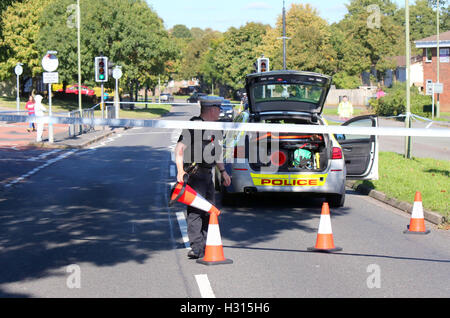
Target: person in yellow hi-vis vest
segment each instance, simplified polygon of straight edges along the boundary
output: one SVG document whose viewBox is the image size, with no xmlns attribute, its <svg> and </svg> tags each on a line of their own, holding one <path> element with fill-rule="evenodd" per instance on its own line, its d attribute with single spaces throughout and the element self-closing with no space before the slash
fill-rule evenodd
<svg viewBox="0 0 450 318">
<path fill-rule="evenodd" d="M 346 121 L 346 120 L 350 119 L 353 115 L 353 106 L 351 102 L 349 101 L 347 96 L 343 96 L 343 98 L 341 102 L 338 107 L 338 114 L 340 118 L 341 119 Z"/>
</svg>

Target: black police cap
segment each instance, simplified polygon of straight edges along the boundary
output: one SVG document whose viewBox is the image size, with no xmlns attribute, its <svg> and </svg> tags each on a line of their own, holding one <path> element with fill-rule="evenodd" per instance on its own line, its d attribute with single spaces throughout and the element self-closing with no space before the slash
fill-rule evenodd
<svg viewBox="0 0 450 318">
<path fill-rule="evenodd" d="M 223 97 L 211 96 L 204 96 L 199 99 L 201 107 L 220 107 L 223 102 L 224 98 Z"/>
</svg>

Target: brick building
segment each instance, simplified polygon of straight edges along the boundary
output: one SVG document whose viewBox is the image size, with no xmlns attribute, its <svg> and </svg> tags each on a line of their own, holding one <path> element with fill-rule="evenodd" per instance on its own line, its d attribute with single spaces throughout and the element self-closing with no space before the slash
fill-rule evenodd
<svg viewBox="0 0 450 318">
<path fill-rule="evenodd" d="M 441 33 L 439 37 L 440 55 L 439 80 L 444 86 L 444 93 L 440 95 L 440 111 L 450 112 L 450 31 Z M 415 41 L 416 48 L 423 48 L 423 53 L 422 57 L 423 61 L 423 87 L 426 87 L 427 81 L 437 82 L 437 37 L 436 35 Z"/>
</svg>

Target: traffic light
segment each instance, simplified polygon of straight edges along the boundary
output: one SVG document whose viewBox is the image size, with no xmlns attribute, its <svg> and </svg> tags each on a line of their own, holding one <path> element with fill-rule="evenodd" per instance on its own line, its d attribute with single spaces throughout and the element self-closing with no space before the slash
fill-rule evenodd
<svg viewBox="0 0 450 318">
<path fill-rule="evenodd" d="M 257 63 L 258 67 L 258 71 L 259 73 L 264 72 L 268 72 L 269 70 L 269 63 L 270 63 L 268 58 L 260 57 L 262 58 L 258 58 L 258 62 Z"/>
<path fill-rule="evenodd" d="M 95 57 L 95 81 L 98 82 L 107 82 L 108 80 L 108 58 L 106 57 Z"/>
</svg>

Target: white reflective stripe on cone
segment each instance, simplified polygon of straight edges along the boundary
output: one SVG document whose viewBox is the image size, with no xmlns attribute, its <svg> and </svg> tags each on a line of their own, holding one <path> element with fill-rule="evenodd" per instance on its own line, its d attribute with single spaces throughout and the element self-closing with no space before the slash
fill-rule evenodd
<svg viewBox="0 0 450 318">
<path fill-rule="evenodd" d="M 197 193 L 197 195 L 194 199 L 190 205 L 196 208 L 207 212 L 211 209 L 212 205 L 205 199 L 199 195 Z"/>
<path fill-rule="evenodd" d="M 417 202 L 416 200 L 413 204 L 413 208 L 411 218 L 424 218 L 423 211 L 422 202 Z"/>
<path fill-rule="evenodd" d="M 208 231 L 206 245 L 209 246 L 222 246 L 222 244 L 219 226 L 216 224 L 210 224 L 208 228 Z"/>
<path fill-rule="evenodd" d="M 321 215 L 320 220 L 320 222 L 318 232 L 320 234 L 332 234 L 331 222 L 330 215 Z"/>
</svg>

